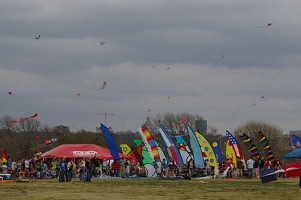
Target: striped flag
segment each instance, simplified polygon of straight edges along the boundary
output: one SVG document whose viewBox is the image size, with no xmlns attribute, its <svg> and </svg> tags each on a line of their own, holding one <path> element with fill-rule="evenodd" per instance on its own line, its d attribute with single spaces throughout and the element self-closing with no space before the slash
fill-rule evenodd
<svg viewBox="0 0 301 200">
<path fill-rule="evenodd" d="M 233 148 L 236 155 L 236 157 L 240 157 L 244 164 L 244 167 L 246 167 L 245 159 L 243 155 L 242 151 L 239 145 L 234 137 L 230 132 L 226 130 L 226 135 L 231 143 Z"/>
</svg>

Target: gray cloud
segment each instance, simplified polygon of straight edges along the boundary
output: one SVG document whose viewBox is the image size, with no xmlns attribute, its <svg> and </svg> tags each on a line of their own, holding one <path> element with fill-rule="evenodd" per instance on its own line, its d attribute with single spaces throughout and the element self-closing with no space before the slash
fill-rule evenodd
<svg viewBox="0 0 301 200">
<path fill-rule="evenodd" d="M 300 1 L 294 1 L 207 1 L 140 1 L 132 0 L 123 2 L 117 1 L 58 1 L 44 2 L 31 0 L 25 1 L 2 1 L 0 11 L 0 82 L 1 114 L 18 118 L 38 112 L 40 121 L 53 126 L 60 124 L 73 126 L 74 130 L 86 129 L 93 130 L 100 122 L 104 122 L 104 115 L 98 114 L 107 111 L 115 114 L 107 117 L 107 124 L 115 130 L 134 130 L 144 122 L 147 116 L 154 117 L 157 113 L 168 112 L 188 112 L 200 115 L 207 119 L 209 124 L 218 128 L 222 134 L 226 129 L 231 130 L 249 120 L 261 120 L 277 125 L 285 131 L 298 129 L 298 115 L 300 92 L 299 86 L 300 40 L 301 31 L 298 25 Z M 90 91 L 86 86 L 101 85 L 105 80 L 108 86 L 102 91 Z M 265 26 L 269 21 L 273 25 L 269 27 L 255 28 L 257 26 Z M 38 35 L 42 35 L 39 40 L 34 39 Z M 7 91 L 12 91 L 14 95 L 8 95 Z M 100 42 L 106 42 L 101 47 Z"/>
</svg>

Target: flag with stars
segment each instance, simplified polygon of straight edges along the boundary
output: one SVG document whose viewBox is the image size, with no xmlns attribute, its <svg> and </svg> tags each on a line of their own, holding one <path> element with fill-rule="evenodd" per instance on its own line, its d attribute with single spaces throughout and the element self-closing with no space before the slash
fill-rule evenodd
<svg viewBox="0 0 301 200">
<path fill-rule="evenodd" d="M 244 163 L 244 159 L 245 160 L 241 149 L 239 145 L 234 137 L 230 132 L 226 130 L 226 135 L 231 143 L 232 143 L 233 146 L 232 146 L 237 157 L 240 157 Z"/>
</svg>

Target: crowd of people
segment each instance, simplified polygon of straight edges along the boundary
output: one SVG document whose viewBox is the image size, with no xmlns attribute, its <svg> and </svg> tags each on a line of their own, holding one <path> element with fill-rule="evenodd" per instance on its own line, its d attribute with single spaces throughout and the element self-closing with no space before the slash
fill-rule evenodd
<svg viewBox="0 0 301 200">
<path fill-rule="evenodd" d="M 42 159 L 35 157 L 30 159 L 26 158 L 19 160 L 12 160 L 9 156 L 5 164 L 0 158 L 0 174 L 11 174 L 13 178 L 22 177 L 35 179 L 40 178 L 56 178 L 61 182 L 71 182 L 74 177 L 78 177 L 81 182 L 90 182 L 92 177 L 101 177 L 106 176 L 119 178 L 123 177 L 123 178 L 135 176 L 146 177 L 147 175 L 147 171 L 145 167 L 133 161 L 127 160 L 123 157 L 119 160 L 111 160 L 91 158 L 70 159 L 65 157 L 61 158 Z M 154 165 L 156 176 L 164 178 L 170 178 L 181 175 L 192 178 L 193 177 L 208 176 L 217 177 L 218 174 L 225 174 L 225 178 L 259 178 L 259 170 L 268 169 L 272 168 L 277 170 L 282 168 L 280 160 L 276 157 L 273 162 L 263 158 L 264 157 L 256 158 L 250 157 L 246 162 L 238 157 L 236 165 L 228 159 L 224 162 L 220 163 L 218 171 L 211 166 L 210 167 L 208 160 L 205 160 L 205 165 L 203 169 L 196 169 L 195 167 L 193 158 L 190 158 L 185 164 L 184 168 L 179 168 L 173 158 L 171 157 L 167 159 L 163 159 L 160 166 Z M 277 174 L 278 178 L 283 175 Z"/>
<path fill-rule="evenodd" d="M 252 156 L 246 160 L 246 162 L 240 158 L 238 157 L 237 156 L 237 161 L 235 166 L 231 161 L 231 160 L 227 158 L 227 160 L 220 165 L 220 174 L 226 172 L 225 178 L 246 178 L 250 179 L 255 178 L 259 178 L 259 172 L 264 170 L 267 169 L 274 169 L 274 171 L 276 171 L 283 168 L 282 167 L 280 160 L 276 156 L 272 163 L 268 158 L 264 159 L 263 157 L 252 157 Z M 281 177 L 285 174 L 283 173 L 277 173 L 277 177 Z"/>
</svg>

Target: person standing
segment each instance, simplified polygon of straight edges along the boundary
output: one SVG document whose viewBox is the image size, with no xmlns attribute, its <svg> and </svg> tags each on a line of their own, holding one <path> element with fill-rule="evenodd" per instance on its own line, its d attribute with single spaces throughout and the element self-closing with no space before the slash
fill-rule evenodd
<svg viewBox="0 0 301 200">
<path fill-rule="evenodd" d="M 87 172 L 86 180 L 87 182 L 91 182 L 92 174 L 92 163 L 90 158 L 87 158 L 86 161 L 86 174 Z"/>
<path fill-rule="evenodd" d="M 188 175 L 191 179 L 193 173 L 194 165 L 194 160 L 195 159 L 191 158 L 190 159 L 188 162 Z"/>
<path fill-rule="evenodd" d="M 73 172 L 76 166 L 75 165 L 75 164 L 71 158 L 67 164 L 67 179 L 68 177 L 67 182 L 71 182 L 73 177 Z"/>
<path fill-rule="evenodd" d="M 119 177 L 124 177 L 125 175 L 125 166 L 126 160 L 123 156 L 119 162 L 120 164 L 120 172 Z"/>
<path fill-rule="evenodd" d="M 165 178 L 167 175 L 167 171 L 166 173 L 167 167 L 166 159 L 164 157 L 161 163 L 161 176 Z"/>
<path fill-rule="evenodd" d="M 238 177 L 241 178 L 239 179 L 243 178 L 243 174 L 244 164 L 240 157 L 237 157 L 238 160 L 237 161 Z"/>
<path fill-rule="evenodd" d="M 168 166 L 168 176 L 169 178 L 173 178 L 175 176 L 175 172 L 176 168 L 177 167 L 175 162 L 173 158 L 174 157 L 170 157 L 169 163 Z"/>
<path fill-rule="evenodd" d="M 271 169 L 271 162 L 267 157 L 266 160 L 264 164 L 266 170 L 267 169 Z"/>
<path fill-rule="evenodd" d="M 248 178 L 251 179 L 252 179 L 253 175 L 254 160 L 252 159 L 252 155 L 247 161 L 248 174 Z"/>
<path fill-rule="evenodd" d="M 60 171 L 59 172 L 59 182 L 65 182 L 65 157 L 62 157 L 64 158 L 60 159 L 58 166 Z"/>
<path fill-rule="evenodd" d="M 255 159 L 253 169 L 253 176 L 254 178 L 258 178 L 259 176 L 259 161 L 258 157 L 255 157 Z"/>
<path fill-rule="evenodd" d="M 262 171 L 264 170 L 264 164 L 265 162 L 263 157 L 261 157 L 259 161 L 259 170 Z"/>
<path fill-rule="evenodd" d="M 112 164 L 112 170 L 114 170 L 114 175 L 116 178 L 119 177 L 120 171 L 120 164 L 118 160 L 116 158 Z"/>
</svg>

